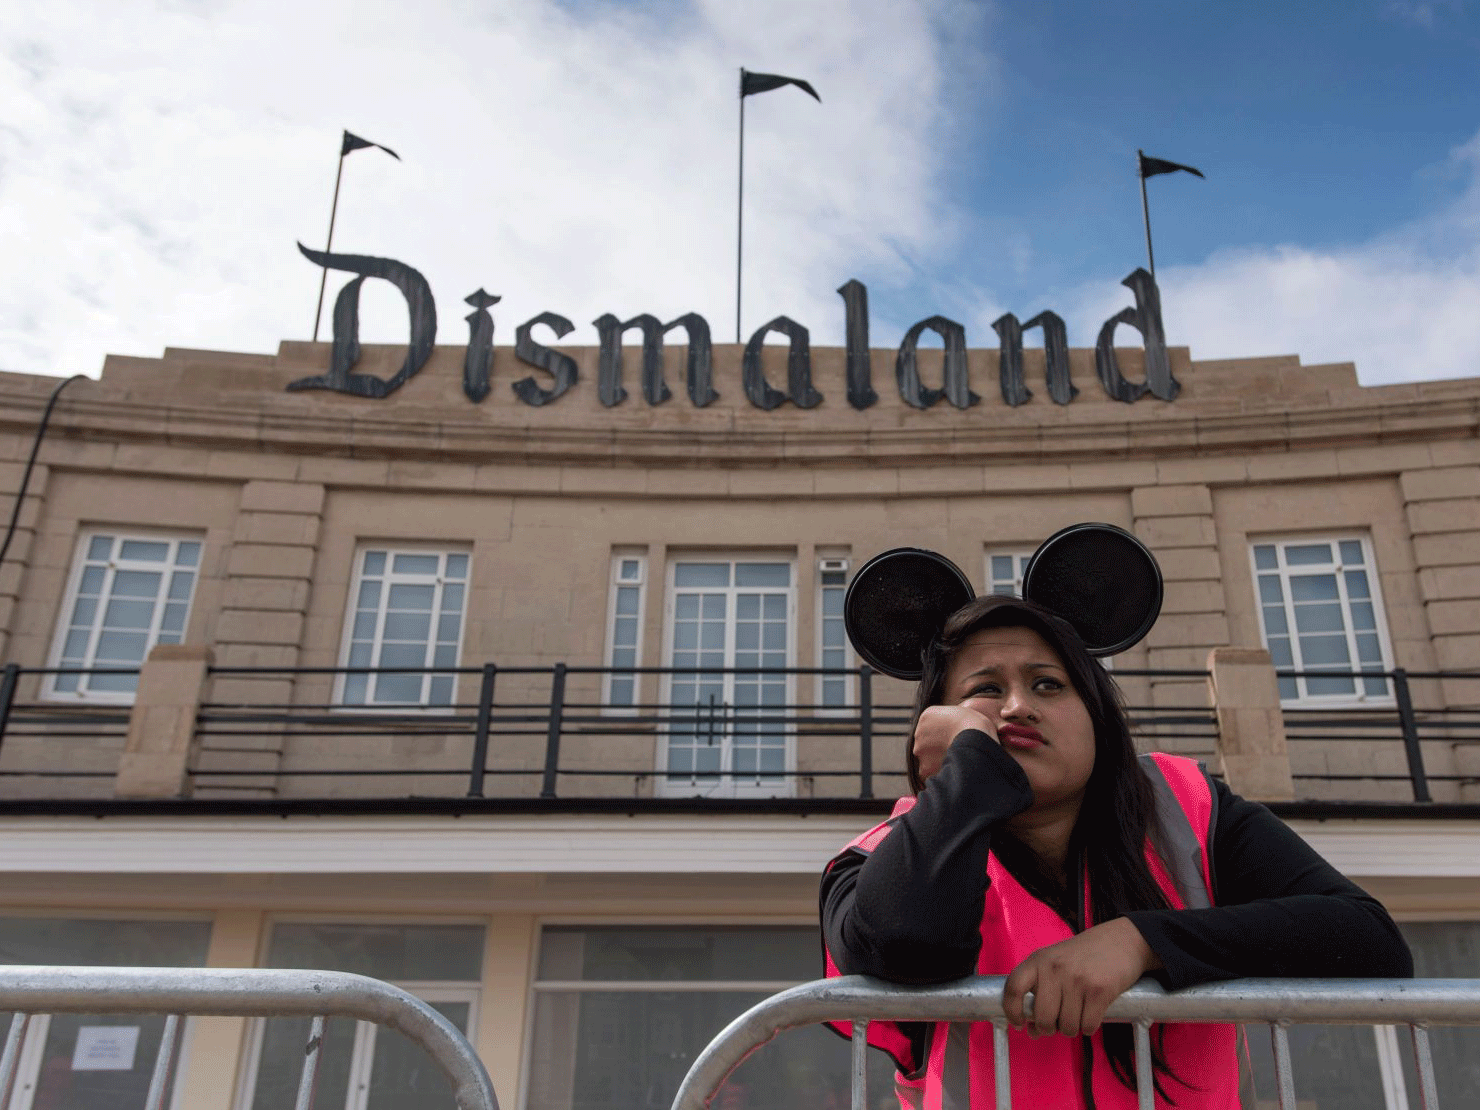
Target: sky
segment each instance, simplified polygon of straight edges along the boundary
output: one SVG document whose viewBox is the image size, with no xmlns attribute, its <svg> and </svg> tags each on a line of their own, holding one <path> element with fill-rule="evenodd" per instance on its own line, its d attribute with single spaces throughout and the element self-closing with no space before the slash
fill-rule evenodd
<svg viewBox="0 0 1480 1110">
<path fill-rule="evenodd" d="M 994 319 L 1054 309 L 1067 321 L 1071 347 L 1093 346 L 1101 321 L 1132 300 L 1120 281 L 1147 258 L 1135 151 L 1201 168 L 1147 181 L 1166 336 L 1202 359 L 1298 354 L 1306 364 L 1352 360 L 1364 385 L 1480 375 L 1480 0 L 1128 0 L 1112 6 L 1049 0 L 9 0 L 0 16 L 0 370 L 97 376 L 106 353 L 157 356 L 168 346 L 268 353 L 312 334 L 320 273 L 295 246 L 324 247 L 343 128 L 394 149 L 401 161 L 370 148 L 345 158 L 333 249 L 397 259 L 424 273 L 438 302 L 440 344 L 467 343 L 464 297 L 480 287 L 495 295 L 496 343 L 512 343 L 517 324 L 548 310 L 572 320 L 565 345 L 594 345 L 596 316 L 703 314 L 719 343 L 735 339 L 739 68 L 805 78 L 822 103 L 789 86 L 745 99 L 743 335 L 783 313 L 809 328 L 813 345 L 840 345 L 845 321 L 837 288 L 852 277 L 869 287 L 873 347 L 895 347 L 913 322 L 939 313 L 964 325 L 969 347 L 995 347 Z M 407 313 L 399 292 L 373 280 L 362 291 L 361 340 L 404 343 Z M 346 277 L 331 273 L 328 301 Z"/>
</svg>

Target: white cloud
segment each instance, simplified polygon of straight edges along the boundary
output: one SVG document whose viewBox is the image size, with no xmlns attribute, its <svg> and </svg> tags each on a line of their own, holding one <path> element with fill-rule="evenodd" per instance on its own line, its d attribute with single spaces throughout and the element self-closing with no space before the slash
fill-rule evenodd
<svg viewBox="0 0 1480 1110">
<path fill-rule="evenodd" d="M 1194 358 L 1226 358 L 1297 353 L 1305 364 L 1353 361 L 1363 385 L 1480 375 L 1480 136 L 1453 150 L 1448 168 L 1460 173 L 1467 184 L 1460 196 L 1439 211 L 1369 241 L 1326 250 L 1291 245 L 1219 251 L 1199 265 L 1161 269 L 1158 275 L 1169 342 L 1191 346 Z M 1106 281 L 1082 287 L 1068 296 L 1071 337 L 1075 343 L 1112 312 L 1131 301 L 1127 292 Z"/>
<path fill-rule="evenodd" d="M 410 0 L 242 0 L 166 5 L 58 1 L 32 7 L 23 31 L 0 38 L 0 295 L 0 369 L 96 373 L 106 352 L 155 355 L 166 345 L 271 352 L 280 338 L 308 338 L 319 275 L 293 244 L 322 245 L 341 126 L 398 150 L 402 164 L 370 149 L 347 158 L 334 249 L 399 258 L 424 272 L 439 302 L 441 343 L 464 341 L 462 297 L 480 286 L 505 298 L 495 311 L 499 342 L 511 342 L 515 324 L 547 308 L 569 316 L 579 329 L 568 342 L 594 342 L 590 321 L 601 312 L 704 313 L 720 341 L 732 339 L 737 66 L 803 76 L 822 92 L 822 105 L 791 88 L 747 100 L 746 201 L 746 330 L 783 311 L 814 328 L 814 342 L 841 338 L 841 277 L 907 281 L 913 258 L 946 249 L 952 218 L 937 189 L 949 82 L 961 73 L 942 24 L 980 55 L 981 5 L 959 0 L 698 1 L 564 7 L 550 0 L 415 3 Z M 362 305 L 362 339 L 403 340 L 405 311 L 395 292 L 371 282 Z"/>
</svg>

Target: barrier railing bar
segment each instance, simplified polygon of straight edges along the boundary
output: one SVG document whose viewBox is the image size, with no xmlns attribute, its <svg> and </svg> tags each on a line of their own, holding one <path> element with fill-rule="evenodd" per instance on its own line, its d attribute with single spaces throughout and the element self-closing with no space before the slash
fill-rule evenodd
<svg viewBox="0 0 1480 1110">
<path fill-rule="evenodd" d="M 1425 775 L 1422 751 L 1418 735 L 1418 730 L 1406 674 L 1403 669 L 1399 668 L 1392 673 L 1395 694 L 1407 761 L 1413 786 L 1414 800 L 1418 802 L 1430 801 L 1431 797 Z"/>
<path fill-rule="evenodd" d="M 488 1073 L 462 1033 L 440 1012 L 406 991 L 382 981 L 350 973 L 301 970 L 260 969 L 0 966 L 0 1011 L 39 1013 L 202 1015 L 253 1017 L 297 1016 L 317 1019 L 322 1044 L 322 1019 L 328 1016 L 354 1018 L 396 1030 L 423 1048 L 450 1082 L 459 1110 L 499 1110 Z M 18 1044 L 17 1025 L 13 1021 L 12 1034 Z"/>
<path fill-rule="evenodd" d="M 852 1070 L 851 1093 L 851 1110 L 867 1110 L 867 1038 L 868 1020 L 860 1019 L 852 1022 L 851 1045 L 851 1066 Z"/>
<path fill-rule="evenodd" d="M 0 1051 L 0 1107 L 8 1106 L 16 1073 L 21 1045 L 29 1022 L 30 1014 L 23 1012 L 16 1012 L 12 1018 L 3 1051 Z"/>
<path fill-rule="evenodd" d="M 1297 1110 L 1286 1022 L 1278 1021 L 1271 1024 L 1271 1034 L 1277 1086 L 1279 1093 L 1280 1110 Z"/>
<path fill-rule="evenodd" d="M 1414 1050 L 1416 1067 L 1419 1080 L 1421 1105 L 1424 1110 L 1439 1110 L 1436 1081 L 1426 1025 L 1422 1023 L 1412 1023 L 1410 1027 Z"/>
<path fill-rule="evenodd" d="M 1155 1110 L 1155 1083 L 1153 1061 L 1150 1040 L 1150 1021 L 1142 1019 L 1134 1023 L 1135 1057 L 1135 1071 L 1137 1086 L 1138 1110 Z"/>
<path fill-rule="evenodd" d="M 164 1110 L 167 1087 L 175 1055 L 178 1051 L 183 1029 L 183 1023 L 177 1014 L 169 1014 L 166 1019 L 145 1103 L 145 1110 Z"/>
<path fill-rule="evenodd" d="M 1011 1086 L 1009 1057 L 1008 1026 L 1005 1019 L 1000 1018 L 993 1021 L 993 1038 L 995 1101 L 997 1110 L 1011 1110 Z"/>
<path fill-rule="evenodd" d="M 311 1110 L 316 1094 L 319 1062 L 324 1041 L 326 1018 L 322 1015 L 316 1015 L 312 1020 L 302 1068 L 295 1106 L 295 1110 Z"/>
<path fill-rule="evenodd" d="M 1245 979 L 1168 992 L 1149 979 L 1138 983 L 1109 1005 L 1105 1021 L 1138 1023 L 1167 1022 L 1270 1023 L 1283 1109 L 1296 1110 L 1286 1027 L 1292 1023 L 1375 1025 L 1407 1024 L 1412 1028 L 1421 1081 L 1428 1084 L 1426 1110 L 1438 1110 L 1426 1029 L 1429 1024 L 1480 1026 L 1480 981 L 1469 979 L 1355 979 L 1351 980 Z M 704 1110 L 733 1069 L 751 1052 L 785 1030 L 830 1021 L 853 1020 L 857 1029 L 864 1019 L 896 1021 L 991 1021 L 994 1026 L 994 1052 L 999 1060 L 1007 1049 L 1002 998 L 1005 976 L 975 977 L 928 988 L 903 988 L 864 976 L 847 976 L 803 984 L 763 1000 L 733 1020 L 698 1055 L 676 1094 L 671 1110 Z M 998 1104 L 1003 1107 L 1001 1078 L 1007 1070 L 998 1066 Z"/>
<path fill-rule="evenodd" d="M 497 665 L 491 662 L 484 665 L 481 679 L 468 797 L 482 797 L 487 758 L 490 723 L 492 715 Z"/>
</svg>

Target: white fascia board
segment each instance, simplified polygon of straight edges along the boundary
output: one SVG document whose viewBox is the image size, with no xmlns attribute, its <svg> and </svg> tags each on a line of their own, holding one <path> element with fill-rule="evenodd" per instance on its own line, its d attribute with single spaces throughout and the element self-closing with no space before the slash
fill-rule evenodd
<svg viewBox="0 0 1480 1110">
<path fill-rule="evenodd" d="M 11 818 L 0 820 L 0 873 L 258 874 L 263 873 L 569 873 L 816 874 L 840 848 L 869 826 L 866 818 L 842 816 L 560 816 L 461 816 L 463 817 Z M 1354 878 L 1381 876 L 1480 877 L 1480 821 L 1296 820 L 1290 825 L 1339 870 Z"/>
</svg>

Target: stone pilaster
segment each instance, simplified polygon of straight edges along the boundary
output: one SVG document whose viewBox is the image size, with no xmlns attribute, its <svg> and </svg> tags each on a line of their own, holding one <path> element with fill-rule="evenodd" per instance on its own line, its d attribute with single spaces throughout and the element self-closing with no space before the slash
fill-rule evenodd
<svg viewBox="0 0 1480 1110">
<path fill-rule="evenodd" d="M 206 675 L 211 662 L 211 649 L 193 645 L 156 645 L 142 668 L 114 790 L 119 797 L 152 798 L 184 797 L 191 792 L 188 769 L 195 742 L 195 728 Z"/>
<path fill-rule="evenodd" d="M 295 667 L 299 664 L 316 550 L 319 539 L 325 496 L 323 484 L 258 480 L 244 484 L 227 565 L 227 578 L 215 639 L 217 667 Z M 207 786 L 199 792 L 221 796 L 251 796 L 273 793 L 283 745 L 281 731 L 265 727 L 261 736 L 206 737 L 199 760 Z M 295 684 L 291 675 L 219 675 L 211 685 L 210 700 L 216 704 L 291 705 Z M 210 771 L 259 772 L 211 779 Z"/>
<path fill-rule="evenodd" d="M 1164 599 L 1160 618 L 1147 637 L 1147 668 L 1202 671 L 1211 650 L 1228 645 L 1230 635 L 1216 543 L 1211 491 L 1204 483 L 1142 487 L 1131 492 L 1135 533 L 1154 553 L 1164 573 Z M 1204 681 L 1194 678 L 1164 678 L 1149 681 L 1150 704 L 1157 707 L 1205 706 Z M 1197 743 L 1178 745 L 1156 740 L 1156 747 L 1193 752 L 1201 749 Z"/>
<path fill-rule="evenodd" d="M 1263 649 L 1222 647 L 1208 653 L 1208 692 L 1218 720 L 1218 754 L 1222 772 L 1231 789 L 1247 798 L 1262 801 L 1293 800 L 1294 791 L 1276 675 L 1269 653 Z"/>
</svg>

